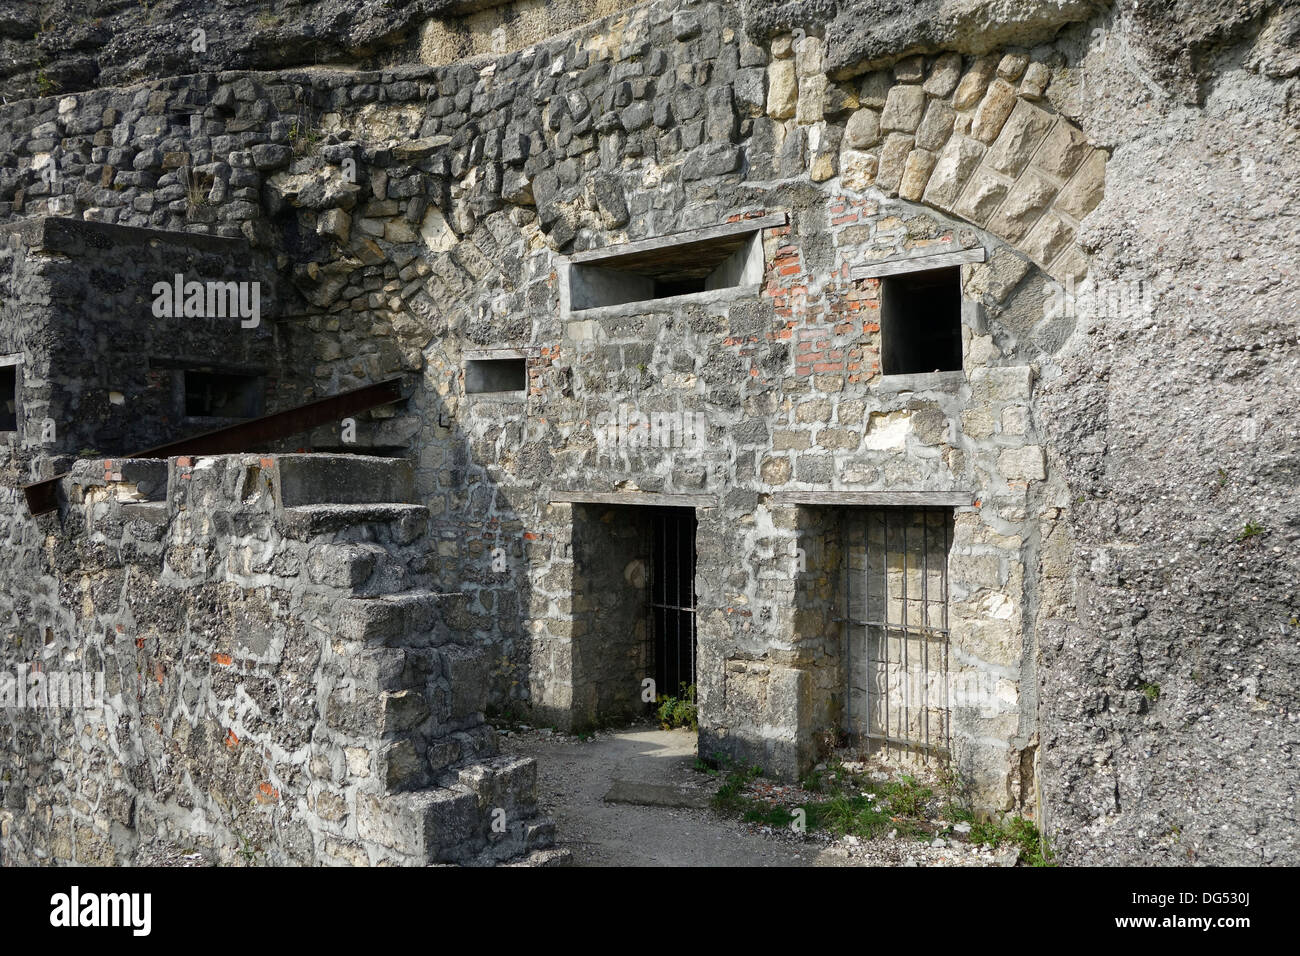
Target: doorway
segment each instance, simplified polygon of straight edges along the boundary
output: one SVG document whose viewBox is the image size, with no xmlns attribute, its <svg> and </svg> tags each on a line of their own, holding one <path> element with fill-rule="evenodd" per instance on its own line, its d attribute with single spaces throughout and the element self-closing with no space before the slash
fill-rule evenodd
<svg viewBox="0 0 1300 956">
<path fill-rule="evenodd" d="M 695 582 L 696 558 L 696 517 L 693 509 L 664 507 L 651 509 L 648 524 L 650 539 L 647 551 L 650 556 L 647 595 L 648 638 L 647 659 L 653 662 L 653 673 L 657 693 L 684 697 L 686 689 L 696 684 L 696 605 Z"/>
</svg>

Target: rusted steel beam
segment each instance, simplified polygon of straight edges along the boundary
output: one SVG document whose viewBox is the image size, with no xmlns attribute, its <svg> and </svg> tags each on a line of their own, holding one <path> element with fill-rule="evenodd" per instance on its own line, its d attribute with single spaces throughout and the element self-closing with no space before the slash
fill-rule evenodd
<svg viewBox="0 0 1300 956">
<path fill-rule="evenodd" d="M 312 429 L 317 426 L 377 407 L 396 402 L 404 398 L 401 378 L 387 381 L 344 392 L 254 419 L 129 454 L 103 457 L 108 458 L 168 458 L 187 455 L 210 455 L 240 453 L 264 450 L 267 443 Z M 22 486 L 31 514 L 38 515 L 57 509 L 57 484 L 70 473 L 66 472 L 47 479 Z"/>
</svg>

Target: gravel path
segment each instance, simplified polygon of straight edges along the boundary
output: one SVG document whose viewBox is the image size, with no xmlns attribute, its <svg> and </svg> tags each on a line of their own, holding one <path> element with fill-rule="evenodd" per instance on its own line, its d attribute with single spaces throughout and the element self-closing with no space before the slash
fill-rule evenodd
<svg viewBox="0 0 1300 956">
<path fill-rule="evenodd" d="M 538 763 L 538 796 L 543 812 L 556 820 L 558 845 L 570 850 L 577 866 L 851 866 L 874 865 L 991 865 L 991 855 L 964 845 L 935 848 L 912 840 L 889 839 L 832 841 L 827 835 L 801 835 L 743 822 L 708 809 L 638 805 L 605 802 L 610 790 L 679 797 L 681 802 L 704 804 L 720 780 L 694 770 L 696 735 L 685 731 L 664 731 L 648 726 L 598 734 L 587 740 L 531 729 L 517 729 L 501 733 L 502 752 L 534 757 Z"/>
</svg>

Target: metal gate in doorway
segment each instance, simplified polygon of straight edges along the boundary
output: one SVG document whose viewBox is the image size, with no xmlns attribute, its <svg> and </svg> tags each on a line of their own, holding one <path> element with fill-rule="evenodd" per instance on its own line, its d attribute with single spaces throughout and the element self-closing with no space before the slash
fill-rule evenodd
<svg viewBox="0 0 1300 956">
<path fill-rule="evenodd" d="M 866 508 L 847 511 L 843 526 L 847 618 L 846 667 L 848 678 L 846 717 L 849 733 L 870 743 L 872 749 L 895 748 L 924 756 L 947 757 L 951 744 L 947 565 L 953 530 L 953 511 L 942 508 Z"/>
<path fill-rule="evenodd" d="M 696 684 L 696 607 L 695 584 L 696 554 L 696 518 L 693 510 L 686 508 L 654 508 L 649 516 L 648 529 L 650 539 L 646 550 L 650 556 L 647 595 L 648 658 L 652 661 L 657 694 L 680 695 L 683 688 Z"/>
</svg>

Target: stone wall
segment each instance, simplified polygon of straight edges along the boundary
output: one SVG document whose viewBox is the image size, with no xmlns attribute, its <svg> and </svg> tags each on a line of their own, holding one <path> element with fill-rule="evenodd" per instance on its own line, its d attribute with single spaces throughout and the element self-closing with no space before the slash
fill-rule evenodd
<svg viewBox="0 0 1300 956">
<path fill-rule="evenodd" d="M 6 618 L 18 623 L 4 643 L 4 734 L 9 742 L 0 758 L 0 819 L 4 863 L 144 863 L 172 846 L 222 864 L 419 864 L 502 859 L 547 845 L 551 826 L 535 819 L 533 762 L 495 757 L 495 734 L 483 721 L 485 654 L 439 620 L 439 597 L 423 587 L 431 565 L 424 507 L 402 501 L 333 505 L 348 488 L 411 489 L 408 463 L 342 457 L 228 456 L 202 459 L 82 461 L 64 485 L 70 502 L 63 517 L 8 519 L 3 573 L 24 590 L 6 596 Z M 21 704 L 13 678 L 37 672 L 100 675 L 102 693 L 73 707 L 55 702 Z"/>
<path fill-rule="evenodd" d="M 180 235 L 44 216 L 0 227 L 0 354 L 19 357 L 22 380 L 19 428 L 0 447 L 14 480 L 50 477 L 77 454 L 126 454 L 219 426 L 225 422 L 186 419 L 182 376 L 185 369 L 248 373 L 260 379 L 260 406 L 268 413 L 310 398 L 313 387 L 309 375 L 285 360 L 298 350 L 287 329 L 276 324 L 276 274 L 251 255 L 245 241 L 198 235 Z M 259 310 L 256 325 L 232 312 L 227 317 L 159 316 L 154 313 L 155 283 L 173 284 L 178 273 L 188 281 L 257 283 Z"/>
<path fill-rule="evenodd" d="M 815 760 L 844 693 L 835 637 L 795 633 L 794 584 L 777 556 L 793 547 L 798 508 L 769 497 L 792 490 L 968 490 L 974 503 L 953 545 L 957 555 L 993 548 L 1007 564 L 990 579 L 954 578 L 954 596 L 969 602 L 970 627 L 953 638 L 969 666 L 1007 676 L 1014 689 L 1005 715 L 971 717 L 970 739 L 1005 741 L 965 757 L 983 804 L 1005 810 L 1020 803 L 1009 781 L 1034 743 L 1034 718 L 1018 696 L 1034 683 L 1034 643 L 1023 627 L 1036 589 L 1021 571 L 1033 545 L 1044 471 L 1032 415 L 1033 364 L 1069 332 L 1041 323 L 1043 282 L 1079 270 L 1068 236 L 1022 248 L 1051 195 L 979 227 L 948 214 L 965 186 L 987 179 L 1014 196 L 1044 168 L 1067 180 L 1085 161 L 1078 139 L 1044 104 L 1043 56 L 919 57 L 853 80 L 826 78 L 818 36 L 749 43 L 735 9 L 651 4 L 485 64 L 344 74 L 212 75 L 15 106 L 11 148 L 23 155 L 49 151 L 61 173 L 53 185 L 84 218 L 243 237 L 290 278 L 281 322 L 309 333 L 318 390 L 348 387 L 400 369 L 421 370 L 425 387 L 367 443 L 408 448 L 441 560 L 435 575 L 449 628 L 493 649 L 493 700 L 499 707 L 523 703 L 581 722 L 574 704 L 596 688 L 580 625 L 535 583 L 555 579 L 571 561 L 572 507 L 550 503 L 556 491 L 712 494 L 719 504 L 698 514 L 702 746 L 793 776 Z M 561 252 L 775 214 L 788 223 L 763 231 L 765 273 L 760 284 L 661 303 L 564 313 Z M 964 374 L 885 381 L 879 370 L 879 282 L 851 278 L 854 265 L 981 248 L 985 262 L 962 266 Z M 610 453 L 598 446 L 592 423 L 626 409 L 703 416 L 706 446 Z M 461 395 L 462 364 L 468 349 L 517 348 L 529 356 L 529 390 L 508 397 Z M 14 213 L 48 209 L 44 179 L 12 173 Z M 640 690 L 598 687 L 596 697 L 622 699 Z M 990 600 L 1002 610 L 995 625 L 980 622 Z M 509 557 L 503 573 L 489 560 L 498 548 Z M 928 155 L 937 167 L 926 206 Z"/>
<path fill-rule="evenodd" d="M 1268 816 L 1293 820 L 1282 746 L 1295 713 L 1283 679 L 1241 678 L 1223 662 L 1244 653 L 1256 671 L 1289 674 L 1292 435 L 1263 426 L 1264 441 L 1229 445 L 1249 404 L 1257 422 L 1284 421 L 1294 295 L 1277 252 L 1295 244 L 1285 205 L 1297 179 L 1276 145 L 1295 137 L 1294 20 L 1268 6 L 1184 26 L 1192 52 L 1184 69 L 1157 58 L 1167 38 L 1145 13 L 1108 12 L 1095 3 L 992 5 L 841 3 L 718 4 L 650 2 L 499 56 L 489 30 L 471 38 L 478 59 L 440 66 L 201 73 L 0 106 L 0 214 L 10 218 L 56 211 L 94 220 L 242 238 L 281 275 L 280 327 L 301 329 L 315 389 L 334 390 L 406 370 L 422 376 L 410 404 L 362 435 L 362 444 L 409 454 L 438 562 L 429 570 L 447 628 L 491 652 L 492 703 L 572 717 L 582 636 L 572 604 L 575 509 L 556 492 L 705 496 L 698 515 L 702 752 L 727 752 L 791 776 L 815 758 L 845 685 L 829 618 L 830 566 L 792 575 L 787 554 L 828 522 L 797 498 L 810 492 L 969 491 L 972 502 L 957 509 L 951 566 L 954 659 L 996 683 L 995 705 L 954 714 L 963 767 L 985 809 L 1041 811 L 1068 859 L 1274 861 L 1295 853 L 1264 838 Z M 759 288 L 566 315 L 561 289 L 569 253 L 774 214 L 788 222 L 764 230 L 765 275 Z M 963 264 L 963 374 L 893 381 L 880 374 L 880 287 L 851 273 L 869 263 L 984 249 L 984 260 Z M 618 408 L 704 415 L 706 447 L 606 452 L 593 430 Z M 1085 273 L 1108 282 L 1160 282 L 1167 329 L 1145 309 L 1082 317 L 1044 304 Z M 495 348 L 527 355 L 529 389 L 503 397 L 463 394 L 464 358 Z M 1189 767 L 1220 767 L 1215 747 L 1234 754 L 1224 782 L 1231 823 L 1219 824 L 1214 795 L 1187 782 Z M 1224 489 L 1211 507 L 1172 477 L 1194 465 L 1196 489 Z M 404 6 L 385 42 L 418 46 Z M 1183 600 L 1171 601 L 1169 561 L 1189 566 Z M 1212 186 L 1199 165 L 1199 142 L 1214 142 Z M 1279 773 L 1253 773 L 1250 739 Z"/>
</svg>

